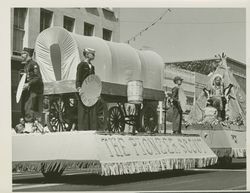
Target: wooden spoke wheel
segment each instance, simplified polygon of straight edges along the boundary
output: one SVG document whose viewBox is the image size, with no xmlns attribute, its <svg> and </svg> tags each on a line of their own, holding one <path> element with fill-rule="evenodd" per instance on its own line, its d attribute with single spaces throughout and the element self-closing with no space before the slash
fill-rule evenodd
<svg viewBox="0 0 250 193">
<path fill-rule="evenodd" d="M 69 123 L 67 123 L 66 118 L 66 110 L 65 103 L 62 97 L 54 97 L 50 102 L 49 122 L 49 123 L 53 131 L 58 132 L 67 131 L 69 128 Z"/>
<path fill-rule="evenodd" d="M 97 101 L 96 105 L 97 121 L 97 129 L 100 130 L 106 130 L 108 126 L 107 127 L 108 123 L 108 109 L 107 105 L 104 100 L 101 99 Z"/>
<path fill-rule="evenodd" d="M 141 127 L 143 132 L 154 132 L 156 130 L 158 121 L 157 111 L 154 107 L 149 105 L 145 105 L 142 110 L 140 116 Z"/>
<path fill-rule="evenodd" d="M 125 120 L 122 110 L 120 108 L 115 106 L 115 107 L 110 108 L 109 111 L 109 130 L 113 132 L 123 132 L 125 128 Z"/>
</svg>

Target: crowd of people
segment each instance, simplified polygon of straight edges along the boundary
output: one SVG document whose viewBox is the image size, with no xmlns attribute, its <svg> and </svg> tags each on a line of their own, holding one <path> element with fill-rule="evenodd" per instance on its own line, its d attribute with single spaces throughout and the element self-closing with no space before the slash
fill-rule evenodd
<svg viewBox="0 0 250 193">
<path fill-rule="evenodd" d="M 15 134 L 21 134 L 38 133 L 42 133 L 42 134 L 46 133 L 50 133 L 50 131 L 47 125 L 46 124 L 43 126 L 40 119 L 38 118 L 36 119 L 32 122 L 26 122 L 24 118 L 22 116 L 19 120 L 19 123 L 14 127 L 16 128 L 12 128 L 12 133 Z"/>
</svg>

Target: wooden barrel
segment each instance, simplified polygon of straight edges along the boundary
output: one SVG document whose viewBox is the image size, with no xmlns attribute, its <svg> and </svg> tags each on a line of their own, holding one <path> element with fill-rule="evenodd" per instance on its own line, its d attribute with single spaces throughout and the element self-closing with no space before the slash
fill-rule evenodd
<svg viewBox="0 0 250 193">
<path fill-rule="evenodd" d="M 127 91 L 128 103 L 135 104 L 139 104 L 143 102 L 143 82 L 140 80 L 132 80 L 127 83 Z"/>
</svg>

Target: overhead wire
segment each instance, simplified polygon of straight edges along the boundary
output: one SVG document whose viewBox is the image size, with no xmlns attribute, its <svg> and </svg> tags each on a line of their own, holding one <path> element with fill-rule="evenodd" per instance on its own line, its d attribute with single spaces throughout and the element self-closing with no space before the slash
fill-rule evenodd
<svg viewBox="0 0 250 193">
<path fill-rule="evenodd" d="M 244 21 L 226 21 L 224 22 L 162 22 L 158 24 L 195 24 L 193 25 L 199 24 L 197 25 L 202 24 L 239 24 L 237 23 L 242 24 L 247 23 Z M 150 22 L 144 21 L 136 21 L 122 20 L 119 22 L 128 23 L 148 23 Z"/>
</svg>

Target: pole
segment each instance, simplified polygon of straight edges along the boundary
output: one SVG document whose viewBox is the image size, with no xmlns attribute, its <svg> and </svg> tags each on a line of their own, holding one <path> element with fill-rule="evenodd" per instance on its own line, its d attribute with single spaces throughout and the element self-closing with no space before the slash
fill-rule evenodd
<svg viewBox="0 0 250 193">
<path fill-rule="evenodd" d="M 166 106 L 167 102 L 166 97 L 164 97 L 164 134 L 166 134 L 166 110 L 167 110 Z"/>
<path fill-rule="evenodd" d="M 136 128 L 138 131 L 141 130 L 140 125 L 140 109 L 141 105 L 139 104 L 135 104 L 136 111 L 135 115 L 136 113 L 135 122 L 135 126 L 133 126 L 133 129 L 132 134 L 135 135 L 136 133 Z"/>
</svg>

